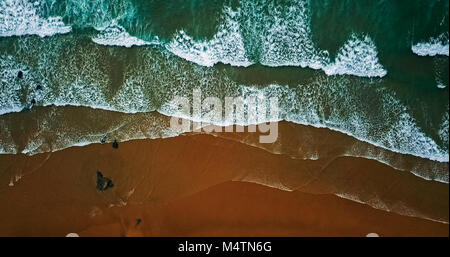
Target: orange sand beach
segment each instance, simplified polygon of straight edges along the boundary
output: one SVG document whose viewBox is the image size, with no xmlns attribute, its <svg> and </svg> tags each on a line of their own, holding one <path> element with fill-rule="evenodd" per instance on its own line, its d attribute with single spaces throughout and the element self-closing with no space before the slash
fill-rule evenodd
<svg viewBox="0 0 450 257">
<path fill-rule="evenodd" d="M 319 161 L 295 159 L 283 154 L 273 154 L 263 149 L 241 143 L 237 141 L 205 134 L 189 134 L 173 138 L 137 140 L 119 143 L 117 150 L 109 144 L 96 144 L 29 156 L 21 154 L 0 156 L 0 236 L 64 236 L 71 232 L 84 236 L 364 236 L 371 232 L 383 236 L 449 236 L 448 214 L 449 184 L 424 180 L 408 172 L 402 172 L 374 160 L 347 156 L 337 157 L 325 164 Z M 381 208 L 376 209 L 363 201 L 370 196 L 362 191 L 358 201 L 348 200 L 342 192 L 355 192 L 361 188 L 383 193 L 380 197 L 387 206 L 395 206 L 403 202 L 419 211 L 410 215 L 403 215 Z M 98 188 L 98 171 L 112 184 L 103 191 Z"/>
</svg>

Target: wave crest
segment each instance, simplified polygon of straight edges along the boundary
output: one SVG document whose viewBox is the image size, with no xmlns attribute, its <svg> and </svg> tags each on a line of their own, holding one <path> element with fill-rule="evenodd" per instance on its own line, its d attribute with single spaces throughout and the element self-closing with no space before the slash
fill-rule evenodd
<svg viewBox="0 0 450 257">
<path fill-rule="evenodd" d="M 92 38 L 92 41 L 98 44 L 112 46 L 123 46 L 128 48 L 134 46 L 142 46 L 147 45 L 158 44 L 157 41 L 153 42 L 149 42 L 130 35 L 122 26 L 116 24 L 112 24 L 100 31 L 98 35 Z"/>
<path fill-rule="evenodd" d="M 71 32 L 71 27 L 64 24 L 60 16 L 44 18 L 40 17 L 37 8 L 40 3 L 37 1 L 33 3 L 26 0 L 7 0 L 0 2 L 0 37 L 31 35 L 37 35 L 41 37 L 52 36 L 56 34 L 63 34 Z"/>
<path fill-rule="evenodd" d="M 352 34 L 350 38 L 340 50 L 334 64 L 325 67 L 325 73 L 329 75 L 339 75 L 346 74 L 364 77 L 383 77 L 388 73 L 379 62 L 377 55 L 378 55 L 375 44 L 371 38 L 366 35 L 362 37 Z"/>
<path fill-rule="evenodd" d="M 236 66 L 247 66 L 256 63 L 271 67 L 290 66 L 308 67 L 314 69 L 323 69 L 327 75 L 351 75 L 363 77 L 384 77 L 387 72 L 379 62 L 377 49 L 372 39 L 368 36 L 358 36 L 353 33 L 337 55 L 335 62 L 330 60 L 328 51 L 317 49 L 312 40 L 309 12 L 306 0 L 293 0 L 290 6 L 277 6 L 274 1 L 242 1 L 242 6 L 235 11 L 229 7 L 225 7 L 222 13 L 222 22 L 216 35 L 210 40 L 195 40 L 184 31 L 180 31 L 168 45 L 167 49 L 174 54 L 182 58 L 200 65 L 210 67 L 219 62 Z"/>
<path fill-rule="evenodd" d="M 223 10 L 224 21 L 219 28 L 219 32 L 215 34 L 212 40 L 206 41 L 197 41 L 185 33 L 182 29 L 166 47 L 171 52 L 187 60 L 203 66 L 212 66 L 217 63 L 230 64 L 234 66 L 248 66 L 252 64 L 248 58 L 246 53 L 239 23 L 238 22 L 239 11 L 233 11 L 231 8 L 227 7 Z"/>
<path fill-rule="evenodd" d="M 429 56 L 444 55 L 449 56 L 449 41 L 448 34 L 443 34 L 438 37 L 434 38 L 430 38 L 428 42 L 421 42 L 416 44 L 412 46 L 412 52 L 420 56 Z"/>
</svg>

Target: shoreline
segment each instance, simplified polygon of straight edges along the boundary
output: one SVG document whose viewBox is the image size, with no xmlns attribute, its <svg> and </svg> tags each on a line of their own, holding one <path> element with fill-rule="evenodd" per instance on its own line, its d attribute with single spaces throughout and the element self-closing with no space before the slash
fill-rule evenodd
<svg viewBox="0 0 450 257">
<path fill-rule="evenodd" d="M 29 111 L 0 117 L 0 127 L 5 126 L 7 130 L 0 134 L 4 149 L 14 149 L 18 152 L 28 155 L 47 152 L 54 152 L 77 146 L 85 146 L 100 142 L 103 137 L 107 137 L 107 141 L 111 142 L 116 139 L 120 142 L 125 142 L 143 139 L 161 139 L 184 135 L 195 135 L 199 133 L 194 132 L 178 134 L 170 129 L 170 117 L 157 113 L 145 113 L 129 114 L 97 110 L 84 107 L 37 107 Z M 272 144 L 260 144 L 258 137 L 264 133 L 211 133 L 211 135 L 244 143 L 251 146 L 255 146 L 274 154 L 284 154 L 297 159 L 331 159 L 341 156 L 351 156 L 372 159 L 390 166 L 398 170 L 411 172 L 424 179 L 433 180 L 448 184 L 448 174 L 449 162 L 443 163 L 411 155 L 394 152 L 357 139 L 344 133 L 325 128 L 320 128 L 283 121 L 278 123 L 278 140 Z M 62 128 L 65 127 L 73 128 L 68 132 Z"/>
<path fill-rule="evenodd" d="M 198 120 L 194 120 L 190 118 L 174 116 L 164 113 L 159 110 L 156 110 L 148 112 L 125 112 L 118 110 L 103 108 L 98 108 L 90 106 L 74 105 L 48 105 L 46 106 L 39 106 L 30 110 L 22 109 L 20 111 L 2 114 L 0 114 L 0 119 L 2 115 L 6 116 L 5 120 L 14 120 L 10 117 L 14 117 L 17 119 L 33 119 L 26 113 L 37 112 L 41 112 L 44 113 L 50 110 L 57 110 L 63 113 L 68 110 L 71 112 L 70 110 L 78 110 L 85 113 L 96 113 L 113 117 L 125 116 L 133 116 L 137 120 L 147 116 L 159 121 L 164 125 L 161 132 L 174 133 L 172 136 L 179 136 L 185 134 L 195 134 L 200 132 L 184 131 L 181 133 L 170 130 L 169 122 L 170 118 L 175 117 L 185 120 L 191 123 L 202 122 L 207 123 L 209 122 Z M 412 159 L 420 159 L 429 162 L 435 162 L 444 165 L 449 163 L 449 155 L 437 157 L 435 156 L 427 156 L 415 153 L 405 152 L 401 150 L 388 148 L 379 143 L 366 138 L 362 138 L 347 131 L 331 126 L 327 126 L 320 124 L 304 124 L 291 120 L 281 119 L 283 120 L 271 121 L 283 124 L 291 124 L 297 127 L 308 127 L 314 130 L 325 130 L 330 131 L 330 134 L 337 134 L 342 138 L 349 137 L 353 141 L 368 145 L 370 148 L 377 149 L 397 155 L 402 155 Z M 77 143 L 57 149 L 57 151 L 76 146 L 84 146 L 96 143 L 98 141 L 89 141 L 81 144 Z M 257 126 L 261 124 L 251 124 L 241 125 L 236 124 L 232 125 L 214 125 L 223 128 L 240 126 L 246 128 L 249 126 L 253 125 Z M 156 139 L 154 138 L 141 138 L 130 136 L 132 137 L 122 142 L 140 139 Z M 28 152 L 19 152 L 25 154 L 37 154 L 30 151 Z M 202 130 L 206 127 L 201 127 L 201 133 L 209 133 Z M 0 153 L 1 154 L 13 154 L 11 153 Z M 447 181 L 443 181 L 443 183 L 448 183 L 448 179 Z M 36 112 L 35 108 L 39 108 Z M 235 135 L 236 133 L 230 133 Z"/>
</svg>

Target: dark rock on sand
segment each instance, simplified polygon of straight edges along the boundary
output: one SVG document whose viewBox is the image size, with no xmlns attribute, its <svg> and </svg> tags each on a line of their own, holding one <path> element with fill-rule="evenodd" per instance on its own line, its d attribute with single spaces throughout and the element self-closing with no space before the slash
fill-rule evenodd
<svg viewBox="0 0 450 257">
<path fill-rule="evenodd" d="M 137 226 L 142 222 L 141 218 L 138 218 L 136 221 L 136 226 Z"/>
<path fill-rule="evenodd" d="M 23 78 L 23 72 L 21 71 L 19 71 L 17 75 L 18 78 L 21 79 Z"/>
<path fill-rule="evenodd" d="M 114 140 L 113 145 L 112 143 L 113 148 L 117 149 L 118 148 L 118 144 L 117 140 Z"/>
<path fill-rule="evenodd" d="M 114 185 L 111 179 L 103 176 L 103 174 L 99 171 L 97 171 L 97 184 L 96 186 L 97 190 L 102 191 L 104 191 L 108 189 L 113 187 Z"/>
</svg>

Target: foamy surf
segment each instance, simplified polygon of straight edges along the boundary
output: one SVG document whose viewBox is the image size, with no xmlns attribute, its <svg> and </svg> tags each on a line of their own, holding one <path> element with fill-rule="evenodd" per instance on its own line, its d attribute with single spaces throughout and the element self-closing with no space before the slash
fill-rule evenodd
<svg viewBox="0 0 450 257">
<path fill-rule="evenodd" d="M 220 26 L 218 31 L 211 40 L 195 40 L 184 31 L 182 30 L 177 33 L 172 41 L 165 46 L 171 52 L 187 60 L 203 66 L 210 67 L 219 62 L 226 64 L 230 64 L 234 66 L 248 66 L 253 63 L 248 59 L 238 21 L 239 11 L 234 11 L 230 7 L 224 8 L 223 15 L 224 22 Z"/>
<path fill-rule="evenodd" d="M 42 81 L 42 78 L 25 65 L 16 61 L 14 57 L 9 55 L 7 56 L 0 56 L 0 81 L 1 85 L 0 96 L 0 115 L 13 112 L 20 112 L 26 107 L 27 107 L 34 97 L 39 97 L 39 93 L 36 94 L 35 89 L 37 85 L 36 81 Z M 22 79 L 18 79 L 18 73 L 22 71 L 23 77 Z M 26 104 L 23 104 L 25 100 Z"/>
<path fill-rule="evenodd" d="M 411 47 L 412 52 L 420 56 L 433 56 L 440 55 L 449 56 L 449 43 L 448 34 L 443 34 L 438 37 L 434 38 L 430 38 L 427 42 L 421 42 L 414 45 Z"/>
<path fill-rule="evenodd" d="M 296 0 L 288 6 L 284 7 L 277 6 L 274 1 L 261 1 L 269 5 L 270 13 L 265 13 L 262 3 L 244 0 L 241 7 L 235 10 L 227 6 L 223 8 L 220 26 L 217 33 L 209 40 L 196 40 L 181 29 L 169 42 L 164 43 L 157 38 L 149 42 L 129 34 L 122 26 L 118 25 L 119 18 L 113 18 L 113 13 L 120 13 L 113 8 L 110 13 L 106 11 L 112 7 L 107 3 L 90 4 L 85 6 L 69 5 L 64 14 L 73 21 L 76 26 L 93 26 L 99 30 L 98 34 L 92 37 L 93 42 L 107 46 L 122 46 L 128 48 L 134 46 L 146 46 L 156 44 L 163 44 L 167 50 L 184 59 L 202 66 L 210 67 L 218 63 L 228 64 L 239 67 L 246 67 L 256 63 L 271 67 L 290 66 L 296 66 L 304 68 L 321 69 L 328 75 L 350 75 L 364 77 L 383 77 L 387 73 L 379 63 L 375 44 L 368 35 L 362 36 L 351 35 L 349 40 L 341 49 L 334 62 L 330 60 L 328 51 L 317 48 L 312 40 L 309 7 L 305 0 Z M 41 18 L 38 14 L 39 1 L 32 3 L 25 0 L 9 0 L 1 3 L 0 14 L 0 36 L 38 35 L 42 37 L 71 32 L 71 27 L 64 24 L 61 17 L 55 17 Z M 76 17 L 80 9 L 92 14 L 91 17 Z M 124 3 L 120 2 L 126 6 L 128 12 L 133 13 L 134 9 L 128 2 Z M 96 7 L 103 7 L 97 12 L 93 13 Z"/>
<path fill-rule="evenodd" d="M 440 139 L 445 145 L 449 145 L 449 112 L 447 111 L 443 117 L 442 120 L 441 126 L 440 126 L 438 134 Z M 448 107 L 447 107 L 447 110 L 450 108 Z"/>
<path fill-rule="evenodd" d="M 259 89 L 251 85 L 239 84 L 207 68 L 201 68 L 191 74 L 189 78 L 181 77 L 182 83 L 173 80 L 170 65 L 175 65 L 176 58 L 170 60 L 166 70 L 162 71 L 158 68 L 168 59 L 157 59 L 150 53 L 141 57 L 145 61 L 139 68 L 129 72 L 125 80 L 113 93 L 108 86 L 111 82 L 110 78 L 103 70 L 96 66 L 97 59 L 101 58 L 100 49 L 87 52 L 80 50 L 80 56 L 73 56 L 73 60 L 65 58 L 66 67 L 53 66 L 42 59 L 44 69 L 51 71 L 46 73 L 56 77 L 43 78 L 40 72 L 29 68 L 25 65 L 16 61 L 11 55 L 0 59 L 5 73 L 5 85 L 8 90 L 2 91 L 5 96 L 0 109 L 4 114 L 13 108 L 17 111 L 27 107 L 34 98 L 37 106 L 81 106 L 127 113 L 150 112 L 156 110 L 168 116 L 175 116 L 197 121 L 202 121 L 224 126 L 237 124 L 235 120 L 210 121 L 205 117 L 194 117 L 189 114 L 170 109 L 166 105 L 178 93 L 192 93 L 193 88 L 200 85 L 211 96 L 220 85 L 227 94 L 244 96 L 252 95 L 278 96 L 280 103 L 280 117 L 264 120 L 269 121 L 287 120 L 298 124 L 329 128 L 349 135 L 365 142 L 399 153 L 408 154 L 441 162 L 449 162 L 448 149 L 444 149 L 428 135 L 424 133 L 413 117 L 408 113 L 408 109 L 386 91 L 374 92 L 374 100 L 381 101 L 378 106 L 367 106 L 354 87 L 346 84 L 346 78 L 341 81 L 327 78 L 324 82 L 318 81 L 308 85 L 297 85 L 296 89 L 283 85 L 273 84 Z M 339 102 L 332 113 L 325 115 L 321 106 L 331 102 Z M 62 82 L 56 89 L 47 84 L 47 80 Z M 18 70 L 23 70 L 25 75 L 23 79 L 16 79 Z M 79 58 L 85 60 L 81 69 L 76 66 Z M 159 82 L 150 86 L 145 86 L 156 77 Z M 43 89 L 35 90 L 36 82 L 42 83 Z M 173 66 L 176 75 L 179 67 Z M 221 81 L 221 85 L 209 81 Z M 78 72 L 67 73 L 67 70 Z M 54 68 L 60 69 L 57 73 Z M 183 64 L 190 66 L 188 62 Z M 377 131 L 376 135 L 371 131 Z"/>
<path fill-rule="evenodd" d="M 347 74 L 362 77 L 383 77 L 388 73 L 379 62 L 377 55 L 378 53 L 375 44 L 371 38 L 367 35 L 360 37 L 354 34 L 352 34 L 347 42 L 340 50 L 333 64 L 324 67 L 325 73 L 328 75 L 342 75 Z"/>
<path fill-rule="evenodd" d="M 144 46 L 156 44 L 159 44 L 157 40 L 150 42 L 143 40 L 129 34 L 122 26 L 115 24 L 111 24 L 111 25 L 101 30 L 98 35 L 92 38 L 92 41 L 96 43 L 101 45 L 112 46 L 123 46 L 129 48 L 133 46 Z"/>
<path fill-rule="evenodd" d="M 0 119 L 0 145 L 4 148 L 2 154 L 14 154 L 18 152 L 29 155 L 47 152 L 53 152 L 76 146 L 84 146 L 100 142 L 105 138 L 104 142 L 111 142 L 115 140 L 122 142 L 139 139 L 151 139 L 175 137 L 187 131 L 172 130 L 169 124 L 170 117 L 163 116 L 155 112 L 151 113 L 126 114 L 113 112 L 107 112 L 85 108 L 45 107 L 47 108 L 21 114 L 24 124 L 35 124 L 24 132 L 28 136 L 18 138 L 10 134 L 11 124 L 14 120 L 14 116 L 9 116 L 4 119 Z M 361 141 L 353 140 L 349 145 L 339 146 L 329 146 L 336 149 L 330 151 L 339 156 L 351 156 L 372 159 L 403 171 L 420 170 L 423 178 L 448 183 L 448 172 L 445 168 L 445 164 L 433 162 L 426 159 L 413 158 L 396 153 L 370 144 L 366 144 Z M 296 148 L 292 153 L 285 147 L 272 149 L 269 147 L 264 149 L 271 153 L 288 155 L 295 159 L 322 160 L 328 154 L 320 152 L 310 158 L 308 153 L 300 156 Z M 84 122 L 77 122 L 66 119 L 81 111 Z M 304 146 L 299 145 L 302 151 L 310 148 L 313 152 L 317 150 L 317 145 L 313 142 Z M 246 141 L 239 142 L 261 148 L 263 145 Z M 341 152 L 340 147 L 348 148 L 348 151 Z M 202 120 L 194 118 L 195 122 Z M 226 136 L 219 133 L 219 137 Z M 283 145 L 283 141 L 278 142 Z M 38 118 L 33 121 L 34 117 Z"/>
<path fill-rule="evenodd" d="M 244 17 L 242 23 L 246 32 L 245 36 L 248 43 L 247 48 L 250 49 L 251 54 L 257 58 L 256 61 L 264 65 L 272 67 L 287 66 L 291 66 L 308 67 L 314 69 L 321 69 L 329 63 L 329 55 L 327 51 L 317 49 L 312 39 L 310 12 L 307 1 L 303 0 L 297 0 L 291 1 L 285 6 L 277 5 L 275 1 L 247 1 L 242 1 L 242 16 Z"/>
<path fill-rule="evenodd" d="M 306 3 L 302 0 L 296 0 L 297 5 L 283 8 L 275 8 L 273 2 L 269 3 L 270 14 L 265 14 L 263 7 L 250 1 L 243 1 L 242 7 L 235 11 L 229 7 L 224 8 L 222 12 L 222 22 L 218 31 L 211 40 L 195 40 L 184 31 L 178 32 L 174 38 L 166 47 L 169 51 L 182 58 L 200 65 L 210 67 L 218 63 L 230 64 L 234 66 L 247 66 L 256 63 L 271 67 L 290 66 L 308 67 L 314 69 L 321 69 L 328 75 L 352 75 L 362 77 L 384 77 L 387 72 L 379 62 L 377 49 L 374 42 L 368 35 L 360 36 L 353 34 L 341 49 L 333 62 L 329 59 L 329 53 L 325 50 L 316 49 L 311 37 L 310 20 Z"/>
<path fill-rule="evenodd" d="M 0 37 L 20 36 L 29 35 L 36 35 L 43 37 L 52 36 L 58 34 L 63 34 L 71 32 L 72 28 L 64 24 L 60 16 L 43 18 L 39 16 L 37 8 L 40 4 L 38 1 L 32 2 L 25 0 L 6 0 L 0 2 Z"/>
</svg>

